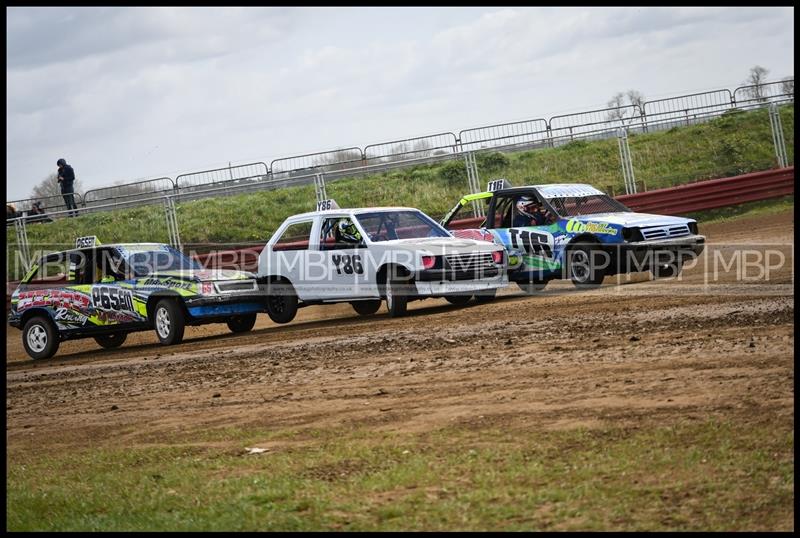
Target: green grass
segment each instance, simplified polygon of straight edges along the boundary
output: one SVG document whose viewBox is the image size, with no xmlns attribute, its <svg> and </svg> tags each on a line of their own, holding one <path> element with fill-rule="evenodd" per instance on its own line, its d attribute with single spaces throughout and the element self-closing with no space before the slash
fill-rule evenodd
<svg viewBox="0 0 800 538">
<path fill-rule="evenodd" d="M 178 438 L 169 446 L 109 448 L 43 452 L 9 448 L 7 455 L 7 530 L 359 530 L 728 530 L 791 529 L 793 525 L 793 434 L 791 426 L 741 424 L 712 420 L 625 429 L 542 431 L 453 427 L 424 434 L 392 434 L 355 430 L 312 432 L 235 430 L 210 432 L 210 438 L 224 438 L 229 448 L 181 445 Z M 259 455 L 245 455 L 244 446 L 258 446 L 259 440 L 291 443 Z"/>
<path fill-rule="evenodd" d="M 631 135 L 630 146 L 637 180 L 644 182 L 648 190 L 698 180 L 727 176 L 776 167 L 767 110 L 729 113 L 703 124 L 674 128 L 669 131 Z M 315 197 L 312 185 L 179 203 L 178 212 L 181 239 L 184 244 L 222 243 L 235 244 L 263 244 L 286 217 L 314 209 Z M 550 182 L 585 182 L 617 194 L 624 191 L 616 138 L 596 141 L 579 140 L 560 147 L 513 153 L 484 152 L 476 155 L 482 185 L 492 178 L 506 177 L 515 185 Z M 436 218 L 446 213 L 469 188 L 463 160 L 407 168 L 358 178 L 345 178 L 330 182 L 327 187 L 328 195 L 344 207 L 393 205 L 417 207 Z M 27 227 L 29 244 L 53 250 L 73 245 L 76 236 L 97 235 L 102 242 L 169 242 L 163 206 L 158 205 L 82 216 L 50 223 L 35 223 Z M 781 111 L 790 163 L 793 163 L 793 105 L 784 105 Z M 9 249 L 16 248 L 15 230 L 9 227 L 7 234 Z M 10 279 L 20 276 L 10 268 Z"/>
</svg>

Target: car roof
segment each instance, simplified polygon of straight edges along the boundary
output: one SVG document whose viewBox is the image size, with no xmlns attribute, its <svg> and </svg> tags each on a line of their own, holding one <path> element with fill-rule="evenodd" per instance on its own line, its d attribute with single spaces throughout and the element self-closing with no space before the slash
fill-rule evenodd
<svg viewBox="0 0 800 538">
<path fill-rule="evenodd" d="M 552 184 L 529 185 L 497 190 L 494 194 L 510 194 L 523 193 L 534 189 L 546 199 L 560 197 L 579 197 L 606 194 L 589 184 L 571 183 L 562 183 L 558 184 L 554 183 Z"/>
<path fill-rule="evenodd" d="M 149 246 L 154 248 L 159 247 L 170 246 L 163 243 L 154 243 L 124 243 L 100 244 L 88 247 L 75 248 L 59 251 L 50 252 L 41 256 L 40 259 L 63 254 L 77 253 L 83 251 L 108 249 L 113 248 L 121 247 L 129 250 L 132 247 L 147 247 Z"/>
<path fill-rule="evenodd" d="M 288 218 L 292 219 L 311 218 L 319 215 L 324 216 L 329 215 L 333 216 L 350 215 L 356 215 L 366 213 L 400 211 L 412 211 L 423 212 L 417 208 L 409 207 L 373 207 L 367 208 L 363 207 L 361 208 L 345 208 L 326 210 L 308 212 L 294 215 Z"/>
</svg>

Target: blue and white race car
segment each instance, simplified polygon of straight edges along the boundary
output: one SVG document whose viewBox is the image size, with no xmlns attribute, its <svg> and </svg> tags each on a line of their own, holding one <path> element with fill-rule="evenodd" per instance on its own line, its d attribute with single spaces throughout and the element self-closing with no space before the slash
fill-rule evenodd
<svg viewBox="0 0 800 538">
<path fill-rule="evenodd" d="M 464 196 L 440 223 L 457 237 L 485 240 L 504 245 L 509 254 L 509 280 L 516 282 L 525 293 L 539 291 L 552 279 L 570 279 L 579 288 L 598 287 L 606 275 L 650 270 L 656 278 L 677 276 L 686 260 L 696 256 L 704 250 L 705 237 L 698 234 L 697 222 L 692 219 L 634 212 L 598 189 L 586 184 L 552 184 L 511 187 L 505 179 L 490 181 L 488 191 Z M 475 201 L 487 201 L 486 218 L 477 228 L 453 229 L 456 218 L 464 218 L 464 207 Z"/>
</svg>

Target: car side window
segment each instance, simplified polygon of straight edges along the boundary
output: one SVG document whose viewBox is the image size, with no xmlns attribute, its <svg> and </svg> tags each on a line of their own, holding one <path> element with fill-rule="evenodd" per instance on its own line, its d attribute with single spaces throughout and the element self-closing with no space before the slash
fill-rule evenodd
<svg viewBox="0 0 800 538">
<path fill-rule="evenodd" d="M 313 221 L 309 220 L 291 224 L 286 228 L 279 238 L 273 245 L 272 250 L 275 251 L 306 250 L 308 249 L 311 230 L 313 225 Z"/>
<path fill-rule="evenodd" d="M 64 286 L 78 284 L 82 283 L 84 278 L 86 265 L 86 259 L 78 253 L 72 253 L 63 252 L 50 255 L 41 260 L 39 264 L 38 269 L 28 282 L 28 286 L 40 288 Z"/>
<path fill-rule="evenodd" d="M 510 228 L 512 223 L 512 207 L 511 198 L 507 197 L 497 197 L 497 201 L 495 206 L 494 223 L 494 228 Z"/>
<path fill-rule="evenodd" d="M 322 250 L 351 249 L 363 244 L 360 235 L 352 219 L 345 217 L 335 217 L 324 220 L 320 230 L 319 246 L 321 251 Z"/>
<path fill-rule="evenodd" d="M 109 283 L 124 280 L 127 278 L 124 261 L 122 257 L 116 249 L 99 249 L 94 252 L 94 271 L 92 283 Z"/>
</svg>

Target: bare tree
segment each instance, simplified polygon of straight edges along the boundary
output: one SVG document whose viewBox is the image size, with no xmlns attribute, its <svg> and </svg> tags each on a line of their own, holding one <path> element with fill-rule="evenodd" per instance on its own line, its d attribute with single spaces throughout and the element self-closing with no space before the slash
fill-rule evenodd
<svg viewBox="0 0 800 538">
<path fill-rule="evenodd" d="M 793 99 L 794 87 L 794 81 L 793 77 L 784 77 L 781 82 L 782 92 L 787 95 L 791 95 Z"/>
<path fill-rule="evenodd" d="M 757 65 L 750 69 L 750 73 L 747 79 L 746 79 L 744 83 L 752 87 L 748 89 L 748 92 L 752 98 L 760 102 L 764 102 L 768 99 L 764 95 L 764 88 L 763 88 L 769 70 L 761 66 Z"/>
<path fill-rule="evenodd" d="M 621 92 L 617 92 L 607 103 L 607 107 L 613 110 L 609 110 L 607 114 L 608 118 L 608 121 L 621 121 L 626 113 L 621 109 L 624 105 L 624 94 Z"/>
<path fill-rule="evenodd" d="M 315 158 L 313 167 L 322 167 L 324 171 L 330 171 L 346 169 L 358 167 L 361 161 L 361 151 L 356 149 L 338 149 L 331 153 L 321 156 Z"/>
<path fill-rule="evenodd" d="M 645 101 L 644 95 L 640 92 L 636 90 L 630 89 L 627 93 L 628 100 L 630 104 L 636 106 L 641 110 Z"/>
<path fill-rule="evenodd" d="M 33 188 L 29 197 L 38 200 L 42 200 L 44 205 L 48 208 L 54 208 L 58 206 L 62 206 L 66 208 L 61 195 L 59 180 L 56 172 L 50 174 Z M 81 194 L 82 189 L 78 179 L 76 178 L 73 183 L 73 189 L 76 194 Z M 23 208 L 17 208 L 19 211 Z"/>
</svg>

